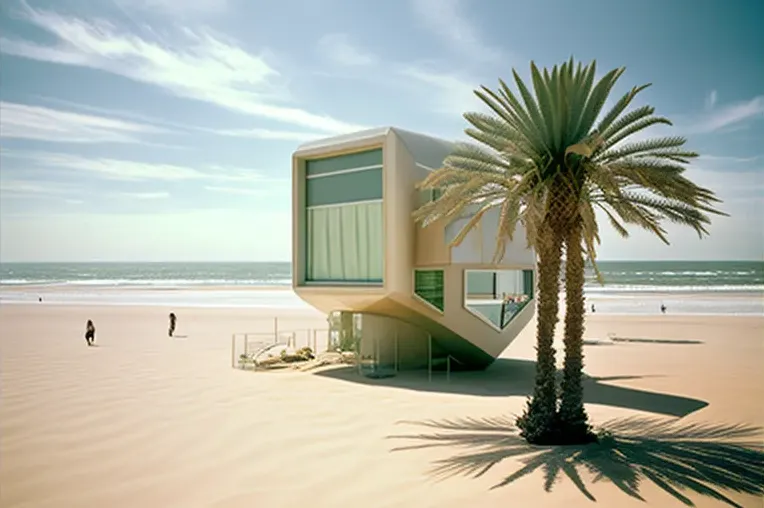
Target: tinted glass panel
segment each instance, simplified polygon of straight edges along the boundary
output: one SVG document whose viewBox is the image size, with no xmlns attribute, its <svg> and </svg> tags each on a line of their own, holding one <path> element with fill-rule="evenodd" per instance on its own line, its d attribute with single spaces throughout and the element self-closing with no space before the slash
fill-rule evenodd
<svg viewBox="0 0 764 508">
<path fill-rule="evenodd" d="M 382 148 L 374 150 L 339 156 L 306 161 L 306 175 L 315 175 L 337 171 L 378 165 L 382 166 Z"/>
<path fill-rule="evenodd" d="M 438 309 L 444 311 L 444 275 L 442 270 L 415 270 L 415 286 L 414 290 L 415 294 Z"/>
<path fill-rule="evenodd" d="M 316 178 L 306 179 L 306 201 L 308 207 L 313 206 L 337 204 L 381 199 L 383 183 L 382 178 L 382 168 Z"/>
<path fill-rule="evenodd" d="M 533 270 L 466 270 L 466 289 L 464 297 L 465 306 L 469 311 L 494 325 L 497 329 L 504 329 L 519 312 L 526 306 L 533 296 Z"/>
</svg>

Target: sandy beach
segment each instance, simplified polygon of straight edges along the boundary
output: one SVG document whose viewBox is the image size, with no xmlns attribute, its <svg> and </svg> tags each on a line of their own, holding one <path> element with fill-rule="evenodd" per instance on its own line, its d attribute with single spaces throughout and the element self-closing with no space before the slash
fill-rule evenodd
<svg viewBox="0 0 764 508">
<path fill-rule="evenodd" d="M 637 484 L 617 485 L 580 468 L 582 489 L 563 473 L 544 490 L 545 474 L 541 468 L 498 488 L 490 489 L 527 464 L 528 456 L 499 452 L 504 427 L 495 420 L 521 411 L 533 383 L 534 323 L 530 324 L 489 371 L 453 374 L 449 383 L 440 372 L 428 383 L 426 373 L 403 374 L 387 380 L 368 380 L 341 369 L 319 373 L 285 372 L 252 373 L 231 368 L 231 333 L 273 330 L 272 316 L 279 314 L 282 329 L 326 328 L 324 317 L 311 311 L 233 309 L 173 308 L 179 319 L 176 339 L 167 338 L 167 309 L 159 307 L 34 305 L 0 305 L 1 410 L 0 419 L 0 504 L 5 508 L 120 507 L 382 507 L 553 507 L 604 506 L 684 506 L 682 495 L 700 507 L 726 506 L 722 500 L 685 490 L 672 495 L 673 488 L 645 478 Z M 692 425 L 764 425 L 763 317 L 611 316 L 589 316 L 586 335 L 587 408 L 594 422 L 627 430 L 640 439 L 662 440 L 666 429 L 640 418 L 676 419 L 677 433 L 692 434 Z M 742 507 L 762 507 L 762 498 L 709 484 Z M 96 323 L 98 347 L 88 348 L 82 336 L 86 318 Z M 445 439 L 444 419 L 453 421 L 456 437 Z M 438 465 L 450 467 L 453 474 L 444 479 L 432 471 Z M 494 454 L 492 459 L 465 458 L 487 450 Z M 468 475 L 489 464 L 495 462 L 479 479 Z M 402 422 L 435 421 L 435 429 Z M 390 436 L 419 434 L 424 437 L 404 440 Z"/>
</svg>

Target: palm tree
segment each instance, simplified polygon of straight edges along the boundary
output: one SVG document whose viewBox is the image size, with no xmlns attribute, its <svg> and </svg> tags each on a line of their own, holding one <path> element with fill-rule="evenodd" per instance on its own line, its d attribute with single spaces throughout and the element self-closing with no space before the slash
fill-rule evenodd
<svg viewBox="0 0 764 508">
<path fill-rule="evenodd" d="M 522 435 L 531 443 L 546 444 L 591 440 L 582 387 L 584 312 L 584 253 L 594 263 L 599 239 L 596 209 L 605 215 L 615 231 L 627 237 L 626 223 L 643 227 L 668 243 L 663 224 L 667 221 L 691 226 L 703 237 L 710 222 L 709 214 L 721 214 L 713 205 L 719 202 L 712 191 L 698 186 L 683 176 L 687 164 L 698 154 L 684 149 L 685 138 L 671 137 L 632 141 L 634 135 L 656 124 L 670 125 L 670 121 L 654 115 L 654 107 L 644 106 L 626 111 L 636 96 L 649 85 L 632 88 L 602 116 L 603 106 L 624 68 L 613 69 L 595 83 L 596 61 L 583 67 L 572 60 L 542 72 L 531 62 L 534 95 L 513 69 L 517 95 L 501 80 L 497 91 L 483 86 L 474 92 L 492 112 L 464 114 L 470 125 L 464 132 L 477 143 L 459 144 L 448 158 L 419 185 L 422 189 L 441 189 L 440 197 L 415 211 L 414 219 L 425 224 L 442 220 L 448 221 L 475 212 L 451 244 L 458 245 L 488 210 L 499 208 L 500 219 L 494 260 L 499 261 L 519 222 L 525 227 L 529 246 L 534 248 L 538 257 L 537 373 L 534 392 L 517 423 Z M 565 353 L 561 399 L 558 409 L 554 337 L 558 319 L 561 259 L 565 249 L 565 276 L 566 306 L 565 329 Z"/>
</svg>

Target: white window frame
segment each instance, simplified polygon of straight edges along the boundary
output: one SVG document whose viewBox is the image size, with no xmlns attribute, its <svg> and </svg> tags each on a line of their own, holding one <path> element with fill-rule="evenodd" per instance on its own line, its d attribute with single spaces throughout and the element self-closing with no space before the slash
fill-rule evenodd
<svg viewBox="0 0 764 508">
<path fill-rule="evenodd" d="M 358 167 L 354 168 L 350 168 L 339 170 L 322 173 L 314 174 L 306 174 L 306 179 L 310 179 L 321 178 L 325 177 L 366 171 L 378 169 L 382 169 L 384 164 L 377 164 L 375 165 Z"/>
<path fill-rule="evenodd" d="M 510 320 L 504 328 L 501 328 L 494 323 L 482 314 L 471 309 L 467 305 L 467 278 L 468 272 L 488 272 L 509 271 L 523 271 L 527 269 L 523 268 L 500 268 L 493 269 L 478 268 L 474 269 L 463 269 L 463 289 L 461 299 L 461 306 L 469 313 L 482 321 L 498 332 L 504 332 L 509 326 L 512 320 Z M 535 297 L 528 295 L 529 299 L 526 305 Z M 524 310 L 525 306 L 514 315 L 515 316 Z"/>
</svg>

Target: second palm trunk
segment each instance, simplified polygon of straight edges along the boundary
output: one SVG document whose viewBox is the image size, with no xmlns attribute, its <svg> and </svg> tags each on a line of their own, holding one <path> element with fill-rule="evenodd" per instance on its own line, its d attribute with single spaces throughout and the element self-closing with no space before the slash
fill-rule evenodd
<svg viewBox="0 0 764 508">
<path fill-rule="evenodd" d="M 582 378 L 583 374 L 583 342 L 585 307 L 584 291 L 585 275 L 585 267 L 582 244 L 582 225 L 580 219 L 572 222 L 566 236 L 565 295 L 564 345 L 565 351 L 559 415 L 561 438 L 563 442 L 578 443 L 590 441 L 592 437 L 587 415 L 584 407 Z"/>
</svg>

